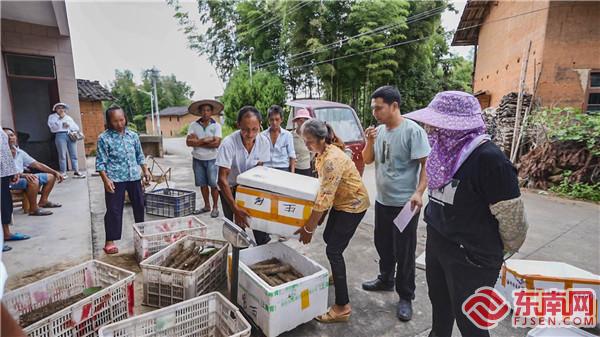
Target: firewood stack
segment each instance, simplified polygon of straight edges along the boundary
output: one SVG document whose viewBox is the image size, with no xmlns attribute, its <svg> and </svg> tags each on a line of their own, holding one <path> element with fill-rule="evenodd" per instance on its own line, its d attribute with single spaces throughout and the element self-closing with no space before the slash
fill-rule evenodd
<svg viewBox="0 0 600 337">
<path fill-rule="evenodd" d="M 516 116 L 518 93 L 512 92 L 503 97 L 498 108 L 493 108 L 485 109 L 483 115 L 487 127 L 487 131 L 493 140 L 508 156 L 510 153 Z M 520 124 L 526 110 L 531 103 L 532 95 L 525 93 L 523 96 L 523 101 L 521 111 Z M 527 138 L 527 128 L 521 143 L 522 144 L 528 143 L 524 140 Z"/>
</svg>

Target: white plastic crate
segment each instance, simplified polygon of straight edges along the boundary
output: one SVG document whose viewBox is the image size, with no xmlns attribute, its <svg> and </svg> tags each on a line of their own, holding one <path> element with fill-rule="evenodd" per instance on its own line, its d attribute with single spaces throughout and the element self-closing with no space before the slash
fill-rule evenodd
<svg viewBox="0 0 600 337">
<path fill-rule="evenodd" d="M 218 292 L 213 292 L 208 294 L 198 297 L 116 323 L 100 328 L 99 337 L 156 337 L 160 336 L 179 337 L 189 336 L 202 337 L 250 337 L 251 329 L 249 324 L 234 305 Z"/>
<path fill-rule="evenodd" d="M 206 236 L 207 228 L 206 224 L 193 215 L 184 217 L 160 220 L 137 223 L 132 224 L 136 259 L 140 262 L 172 243 L 187 235 Z"/>
<path fill-rule="evenodd" d="M 140 265 L 143 275 L 144 305 L 162 308 L 209 292 L 218 290 L 226 285 L 226 271 L 228 242 L 192 236 L 187 236 L 180 241 L 170 245 L 144 261 Z M 179 244 L 190 245 L 194 242 L 198 245 L 213 245 L 219 250 L 205 262 L 193 271 L 185 271 L 167 267 L 159 266 Z"/>
<path fill-rule="evenodd" d="M 96 336 L 99 328 L 104 325 L 125 319 L 133 315 L 134 301 L 134 273 L 96 260 L 92 260 L 80 265 L 6 293 L 2 299 L 3 304 L 17 321 L 21 315 L 43 307 L 51 303 L 69 298 L 82 293 L 84 289 L 92 287 L 102 287 L 101 290 L 87 297 L 28 326 L 23 330 L 31 337 L 61 337 L 74 336 L 81 337 Z"/>
<path fill-rule="evenodd" d="M 240 252 L 238 303 L 243 310 L 261 329 L 267 337 L 273 337 L 295 328 L 299 325 L 311 321 L 314 317 L 326 313 L 328 302 L 328 270 L 312 260 L 300 254 L 295 250 L 280 242 L 245 249 Z M 249 266 L 271 258 L 276 258 L 285 263 L 289 264 L 305 277 L 274 287 L 270 286 L 251 270 Z"/>
</svg>

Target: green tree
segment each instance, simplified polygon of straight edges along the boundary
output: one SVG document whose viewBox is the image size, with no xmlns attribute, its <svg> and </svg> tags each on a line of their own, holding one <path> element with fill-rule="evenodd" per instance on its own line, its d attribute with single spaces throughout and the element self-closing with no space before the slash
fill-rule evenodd
<svg viewBox="0 0 600 337">
<path fill-rule="evenodd" d="M 449 89 L 470 90 L 470 62 L 450 54 L 448 44 L 449 36 L 441 26 L 441 14 L 444 9 L 454 10 L 449 0 L 427 1 L 387 0 L 359 1 L 353 0 L 294 1 L 290 0 L 233 0 L 221 1 L 197 0 L 202 23 L 208 26 L 207 34 L 201 34 L 176 0 L 168 0 L 175 10 L 175 14 L 189 39 L 202 41 L 189 46 L 208 57 L 226 82 L 238 64 L 245 63 L 252 56 L 255 67 L 278 75 L 290 96 L 295 99 L 304 92 L 310 98 L 314 93 L 323 98 L 349 104 L 357 110 L 364 124 L 371 124 L 370 93 L 381 85 L 396 85 L 403 95 L 402 112 L 425 106 L 438 91 Z"/>
<path fill-rule="evenodd" d="M 139 84 L 135 83 L 133 73 L 129 70 L 115 70 L 115 80 L 110 83 L 110 91 L 116 99 L 114 103 L 117 104 L 123 108 L 132 124 L 132 128 L 141 131 L 147 131 L 145 126 L 146 116 L 150 114 L 151 108 L 150 96 L 143 92 L 152 93 L 152 85 L 148 71 L 142 71 L 142 83 Z M 157 93 L 159 100 L 159 110 L 173 106 L 182 106 L 190 104 L 194 92 L 186 82 L 178 81 L 173 74 L 165 76 L 159 76 L 157 83 Z"/>
<path fill-rule="evenodd" d="M 286 97 L 285 87 L 280 77 L 276 74 L 262 70 L 253 74 L 252 85 L 250 82 L 248 65 L 244 64 L 234 70 L 223 94 L 222 101 L 225 107 L 225 122 L 229 127 L 236 128 L 237 114 L 240 108 L 247 105 L 255 106 L 265 117 L 269 107 L 274 104 L 283 104 Z M 266 118 L 263 118 L 263 127 L 267 126 Z"/>
</svg>

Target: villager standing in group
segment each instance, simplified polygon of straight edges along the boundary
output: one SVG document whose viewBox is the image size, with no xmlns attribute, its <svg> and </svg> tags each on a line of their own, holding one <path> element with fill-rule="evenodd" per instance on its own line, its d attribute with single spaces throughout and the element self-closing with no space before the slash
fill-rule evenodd
<svg viewBox="0 0 600 337">
<path fill-rule="evenodd" d="M 426 259 L 426 276 L 432 308 L 432 329 L 429 337 L 451 337 L 455 319 L 462 336 L 469 337 L 488 337 L 490 331 L 479 329 L 463 314 L 462 307 L 465 300 L 481 287 L 494 287 L 505 255 L 515 253 L 523 243 L 527 229 L 523 203 L 521 199 L 516 170 L 500 149 L 492 142 L 486 132 L 478 100 L 473 95 L 462 92 L 449 91 L 438 93 L 426 108 L 410 113 L 404 116 L 425 124 L 432 150 L 426 165 L 428 179 L 429 201 L 424 213 L 427 226 Z"/>
<path fill-rule="evenodd" d="M 96 169 L 99 173 L 104 185 L 105 194 L 106 212 L 104 219 L 105 231 L 105 242 L 104 251 L 108 254 L 118 254 L 118 249 L 114 242 L 121 239 L 122 229 L 122 222 L 125 197 L 125 191 L 128 195 L 133 209 L 134 218 L 136 223 L 143 222 L 145 210 L 144 203 L 144 193 L 141 180 L 150 181 L 151 175 L 147 168 L 139 137 L 136 133 L 127 128 L 128 121 L 124 112 L 119 106 L 107 108 L 105 115 L 106 121 L 106 130 L 98 138 L 97 146 Z"/>
<path fill-rule="evenodd" d="M 211 212 L 211 217 L 215 218 L 219 216 L 218 200 L 219 194 L 217 183 L 218 169 L 216 165 L 217 150 L 220 145 L 222 136 L 221 125 L 212 118 L 213 115 L 218 115 L 223 109 L 222 103 L 214 100 L 201 100 L 191 104 L 188 109 L 189 113 L 201 117 L 196 121 L 192 122 L 189 126 L 186 141 L 186 145 L 192 147 L 193 167 L 195 185 L 200 188 L 204 203 L 204 207 L 194 213 L 197 214 Z M 212 196 L 213 206 L 210 206 L 210 196 Z"/>
<path fill-rule="evenodd" d="M 376 128 L 370 127 L 366 129 L 367 143 L 363 151 L 363 157 L 366 164 L 375 163 L 377 195 L 375 210 L 374 242 L 379 256 L 379 276 L 374 280 L 363 283 L 363 289 L 369 291 L 391 291 L 395 288 L 399 296 L 396 312 L 398 319 L 408 322 L 412 317 L 412 302 L 415 297 L 415 265 L 418 221 L 421 208 L 423 204 L 422 196 L 427 186 L 425 165 L 430 148 L 425 131 L 416 123 L 403 117 L 400 113 L 400 92 L 394 86 L 384 86 L 377 89 L 371 96 L 371 105 L 373 116 L 382 124 Z M 405 206 L 415 210 L 415 214 L 401 233 L 393 221 Z"/>
</svg>

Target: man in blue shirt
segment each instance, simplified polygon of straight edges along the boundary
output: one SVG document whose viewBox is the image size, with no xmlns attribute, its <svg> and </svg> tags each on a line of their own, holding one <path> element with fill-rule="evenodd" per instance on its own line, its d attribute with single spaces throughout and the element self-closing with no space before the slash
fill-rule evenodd
<svg viewBox="0 0 600 337">
<path fill-rule="evenodd" d="M 273 105 L 269 108 L 268 113 L 269 123 L 270 127 L 262 133 L 270 142 L 271 161 L 264 163 L 264 166 L 295 173 L 296 155 L 294 148 L 294 142 L 292 133 L 280 127 L 283 120 L 283 112 L 281 107 L 277 105 Z"/>
<path fill-rule="evenodd" d="M 401 116 L 399 107 L 401 98 L 400 93 L 395 87 L 385 86 L 377 89 L 372 95 L 371 105 L 373 116 L 382 124 L 376 128 L 370 127 L 366 129 L 367 143 L 363 152 L 364 162 L 369 165 L 375 161 L 377 194 L 375 209 L 375 228 L 374 239 L 376 248 L 380 258 L 379 264 L 380 274 L 375 280 L 363 283 L 363 289 L 369 291 L 392 291 L 395 287 L 399 297 L 397 308 L 397 317 L 403 321 L 409 321 L 412 317 L 412 303 L 415 291 L 415 256 L 419 211 L 423 204 L 422 197 L 427 185 L 425 166 L 430 147 L 425 131 L 416 123 Z M 405 205 L 412 209 L 417 208 L 416 213 L 401 233 L 394 223 L 394 220 Z"/>
<path fill-rule="evenodd" d="M 125 114 L 121 108 L 116 106 L 106 109 L 106 119 L 107 129 L 99 136 L 97 145 L 96 169 L 102 179 L 105 191 L 106 213 L 104 218 L 106 239 L 104 250 L 106 254 L 115 254 L 119 251 L 113 241 L 121 239 L 125 190 L 127 192 L 131 202 L 136 223 L 144 221 L 144 193 L 141 180 L 143 176 L 146 181 L 150 180 L 151 174 L 147 168 L 139 137 L 136 133 L 127 129 L 127 120 Z"/>
</svg>

